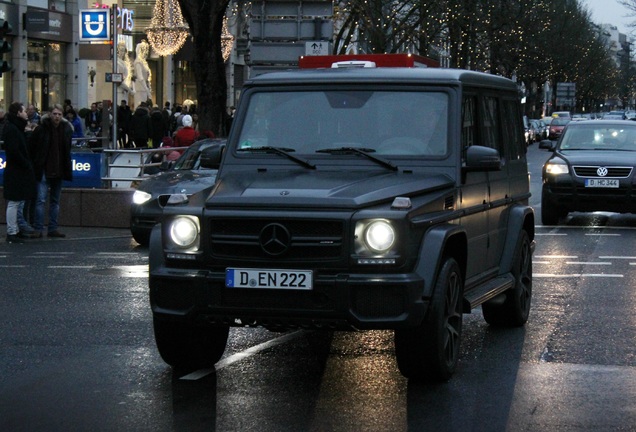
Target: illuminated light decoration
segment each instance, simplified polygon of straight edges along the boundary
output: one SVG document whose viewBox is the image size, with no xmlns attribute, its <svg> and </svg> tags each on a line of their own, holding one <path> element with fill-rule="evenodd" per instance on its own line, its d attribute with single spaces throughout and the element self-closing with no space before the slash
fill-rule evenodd
<svg viewBox="0 0 636 432">
<path fill-rule="evenodd" d="M 229 32 L 227 22 L 228 21 L 227 17 L 224 17 L 222 31 L 221 40 L 221 44 L 222 56 L 225 62 L 227 61 L 231 53 L 233 47 L 234 41 L 234 36 Z"/>
<path fill-rule="evenodd" d="M 154 7 L 150 26 L 146 30 L 149 42 L 155 52 L 161 56 L 171 55 L 177 52 L 184 44 L 189 34 L 189 28 L 185 23 L 179 6 L 176 0 L 157 0 Z"/>
</svg>

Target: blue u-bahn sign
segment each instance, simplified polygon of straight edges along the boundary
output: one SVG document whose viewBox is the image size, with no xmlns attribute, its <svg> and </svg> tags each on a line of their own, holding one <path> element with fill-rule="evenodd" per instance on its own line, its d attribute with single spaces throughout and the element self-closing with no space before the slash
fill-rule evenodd
<svg viewBox="0 0 636 432">
<path fill-rule="evenodd" d="M 84 9 L 79 11 L 79 16 L 80 42 L 109 41 L 111 40 L 110 27 L 110 9 Z"/>
<path fill-rule="evenodd" d="M 69 182 L 67 181 L 63 182 L 64 187 L 79 188 L 102 188 L 101 174 L 103 153 L 77 152 L 71 152 L 71 159 L 73 175 L 73 180 Z M 4 151 L 0 151 L 0 186 L 3 186 L 4 176 L 4 169 L 6 166 L 6 157 Z"/>
</svg>

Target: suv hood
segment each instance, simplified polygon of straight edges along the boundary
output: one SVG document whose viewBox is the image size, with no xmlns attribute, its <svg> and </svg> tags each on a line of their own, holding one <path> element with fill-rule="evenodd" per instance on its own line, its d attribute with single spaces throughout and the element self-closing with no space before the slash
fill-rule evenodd
<svg viewBox="0 0 636 432">
<path fill-rule="evenodd" d="M 169 171 L 158 174 L 144 181 L 139 185 L 138 189 L 149 193 L 154 196 L 168 194 L 178 193 L 193 194 L 202 190 L 214 184 L 218 170 L 208 169 L 204 170 L 189 170 Z"/>
<path fill-rule="evenodd" d="M 263 206 L 267 207 L 306 206 L 325 208 L 359 208 L 388 201 L 398 196 L 414 196 L 437 190 L 454 188 L 454 180 L 447 175 L 436 173 L 411 173 L 379 171 L 374 172 L 364 171 L 306 171 L 299 172 L 268 172 L 252 174 L 241 172 L 226 173 L 218 182 L 213 192 L 208 198 L 207 203 L 212 206 Z"/>
</svg>

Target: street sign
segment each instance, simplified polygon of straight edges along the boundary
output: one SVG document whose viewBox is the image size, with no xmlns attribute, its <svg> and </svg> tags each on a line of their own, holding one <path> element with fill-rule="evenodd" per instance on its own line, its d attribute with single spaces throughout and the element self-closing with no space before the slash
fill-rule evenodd
<svg viewBox="0 0 636 432">
<path fill-rule="evenodd" d="M 305 43 L 305 55 L 308 56 L 322 55 L 326 55 L 330 54 L 330 43 L 325 41 L 313 41 Z"/>
<path fill-rule="evenodd" d="M 123 81 L 123 75 L 120 73 L 106 73 L 105 76 L 105 82 L 110 83 L 122 83 Z"/>
<path fill-rule="evenodd" d="M 85 9 L 79 11 L 80 42 L 111 41 L 110 28 L 110 9 Z"/>
<path fill-rule="evenodd" d="M 556 96 L 556 102 L 557 106 L 574 106 L 576 102 L 576 83 L 557 83 Z"/>
</svg>

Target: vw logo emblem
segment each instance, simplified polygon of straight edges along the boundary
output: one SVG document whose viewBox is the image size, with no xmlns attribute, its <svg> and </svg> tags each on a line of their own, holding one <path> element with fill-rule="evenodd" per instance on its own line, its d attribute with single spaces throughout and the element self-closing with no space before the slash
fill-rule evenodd
<svg viewBox="0 0 636 432">
<path fill-rule="evenodd" d="M 608 175 L 608 171 L 607 168 L 603 167 L 599 167 L 597 170 L 597 175 L 600 177 L 604 177 Z"/>
<path fill-rule="evenodd" d="M 291 235 L 285 226 L 277 223 L 272 223 L 265 226 L 261 231 L 259 235 L 259 242 L 262 250 L 269 255 L 276 256 L 283 254 L 288 250 L 291 244 Z"/>
</svg>

